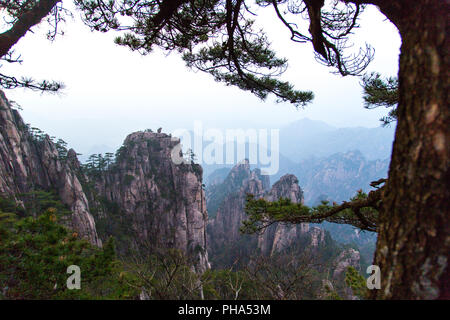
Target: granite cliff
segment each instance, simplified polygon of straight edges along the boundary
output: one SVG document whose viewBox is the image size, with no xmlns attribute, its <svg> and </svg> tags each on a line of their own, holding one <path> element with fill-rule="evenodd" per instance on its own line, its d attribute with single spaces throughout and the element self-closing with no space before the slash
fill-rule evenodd
<svg viewBox="0 0 450 320">
<path fill-rule="evenodd" d="M 202 168 L 196 164 L 176 164 L 172 161 L 171 154 L 180 141 L 164 133 L 156 133 L 149 131 L 134 132 L 127 136 L 122 147 L 118 150 L 114 162 L 88 175 L 93 184 L 98 209 L 96 216 L 102 228 L 102 236 L 112 235 L 120 238 L 126 235 L 125 245 L 142 250 L 153 247 L 176 248 L 195 258 L 195 265 L 200 272 L 209 267 L 206 248 L 206 233 L 207 215 L 204 191 L 202 187 Z M 113 222 L 118 224 L 119 230 L 114 230 Z"/>
<path fill-rule="evenodd" d="M 308 205 L 315 205 L 318 197 L 322 195 L 335 202 L 347 201 L 356 194 L 357 190 L 361 189 L 367 192 L 371 189 L 369 184 L 373 181 L 386 177 L 389 165 L 389 159 L 381 160 L 369 160 L 358 150 L 342 153 L 338 153 L 322 158 L 313 158 L 305 160 L 287 169 L 289 172 L 295 174 L 302 183 L 302 187 L 305 195 L 305 203 Z M 285 169 L 281 168 L 282 173 Z"/>
<path fill-rule="evenodd" d="M 17 195 L 41 189 L 55 191 L 61 200 L 72 212 L 71 217 L 67 222 L 70 227 L 77 231 L 80 236 L 87 239 L 94 245 L 101 246 L 101 241 L 98 237 L 94 219 L 90 212 L 87 197 L 77 176 L 77 170 L 72 166 L 77 163 L 75 151 L 71 150 L 61 153 L 57 145 L 48 135 L 36 133 L 27 125 L 23 121 L 17 110 L 13 109 L 11 104 L 7 99 L 2 91 L 0 91 L 0 195 L 12 197 L 19 201 Z"/>
<path fill-rule="evenodd" d="M 267 176 L 261 175 L 260 169 L 250 170 L 249 160 L 245 160 L 232 168 L 224 182 L 214 186 L 207 193 L 208 213 L 212 216 L 216 216 L 209 221 L 208 230 L 208 237 L 209 249 L 213 251 L 218 248 L 222 247 L 224 242 L 230 243 L 238 241 L 242 236 L 239 230 L 242 221 L 246 218 L 245 207 L 245 202 L 247 194 L 252 194 L 258 197 L 263 197 L 269 186 L 269 180 Z"/>
</svg>

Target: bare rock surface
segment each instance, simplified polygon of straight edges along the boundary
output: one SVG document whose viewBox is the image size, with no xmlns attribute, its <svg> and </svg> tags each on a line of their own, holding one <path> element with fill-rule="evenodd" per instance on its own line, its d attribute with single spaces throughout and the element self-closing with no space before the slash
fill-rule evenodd
<svg viewBox="0 0 450 320">
<path fill-rule="evenodd" d="M 7 196 L 14 197 L 19 194 L 41 189 L 56 191 L 61 200 L 73 212 L 68 222 L 69 226 L 75 230 L 81 237 L 85 238 L 95 245 L 101 246 L 101 241 L 97 234 L 94 219 L 89 210 L 89 203 L 77 176 L 77 170 L 71 165 L 78 162 L 74 150 L 69 151 L 66 159 L 60 159 L 55 143 L 46 134 L 38 138 L 30 134 L 30 128 L 25 124 L 17 111 L 12 108 L 4 93 L 0 90 L 0 194 Z"/>
<path fill-rule="evenodd" d="M 172 154 L 179 143 L 179 139 L 161 132 L 141 131 L 128 135 L 123 145 L 119 150 L 114 164 L 94 180 L 96 192 L 108 202 L 118 206 L 123 223 L 130 227 L 132 233 L 131 237 L 137 244 L 152 247 L 163 247 L 176 248 L 196 258 L 195 265 L 199 272 L 206 270 L 209 266 L 206 247 L 206 226 L 208 219 L 204 191 L 202 187 L 202 168 L 196 164 L 177 164 L 172 161 Z"/>
</svg>

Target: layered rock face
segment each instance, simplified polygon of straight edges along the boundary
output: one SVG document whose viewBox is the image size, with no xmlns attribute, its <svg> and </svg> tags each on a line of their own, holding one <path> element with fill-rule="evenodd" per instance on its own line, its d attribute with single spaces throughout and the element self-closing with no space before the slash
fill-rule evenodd
<svg viewBox="0 0 450 320">
<path fill-rule="evenodd" d="M 339 282 L 339 281 L 344 282 L 346 272 L 348 267 L 353 267 L 359 270 L 360 268 L 360 260 L 361 256 L 359 251 L 354 249 L 351 248 L 344 250 L 340 253 L 338 257 L 335 258 L 334 264 L 334 268 L 333 277 L 334 281 Z M 357 298 L 349 287 L 344 287 L 342 290 L 342 294 L 346 299 L 353 300 Z"/>
<path fill-rule="evenodd" d="M 302 187 L 305 193 L 305 203 L 309 205 L 315 205 L 318 195 L 324 195 L 335 202 L 347 201 L 356 194 L 357 189 L 369 190 L 370 182 L 386 177 L 389 165 L 389 159 L 383 160 L 367 160 L 360 151 L 357 150 L 344 153 L 338 153 L 325 158 L 305 160 L 301 162 L 291 171 L 303 182 Z"/>
<path fill-rule="evenodd" d="M 67 159 L 60 159 L 56 146 L 48 136 L 44 136 L 37 138 L 32 135 L 17 111 L 12 109 L 10 104 L 2 91 L 0 91 L 0 194 L 14 197 L 18 194 L 40 189 L 45 190 L 55 190 L 63 203 L 69 207 L 72 212 L 71 218 L 68 222 L 69 226 L 77 231 L 79 235 L 85 238 L 95 245 L 101 246 L 101 241 L 97 235 L 94 217 L 90 214 L 88 201 L 77 175 L 77 170 L 72 166 L 77 163 L 76 154 L 72 149 L 67 155 Z"/>
<path fill-rule="evenodd" d="M 118 150 L 116 159 L 107 165 L 89 172 L 81 168 L 75 150 L 66 150 L 62 158 L 59 147 L 47 135 L 37 134 L 25 124 L 16 110 L 12 109 L 4 94 L 0 90 L 0 195 L 15 197 L 19 201 L 17 194 L 38 190 L 55 191 L 61 200 L 72 212 L 68 226 L 97 246 L 101 246 L 101 240 L 112 234 L 119 243 L 136 249 L 161 247 L 177 248 L 194 257 L 196 270 L 201 272 L 209 267 L 206 249 L 206 232 L 207 216 L 205 196 L 202 186 L 202 169 L 198 164 L 176 164 L 172 161 L 171 154 L 180 141 L 162 133 L 138 132 L 128 135 L 122 148 Z"/>
<path fill-rule="evenodd" d="M 335 269 L 333 273 L 333 278 L 337 278 L 343 275 L 348 267 L 360 268 L 359 267 L 360 258 L 360 254 L 357 250 L 350 248 L 349 249 L 342 251 L 335 261 Z"/>
<path fill-rule="evenodd" d="M 258 247 L 262 253 L 268 255 L 281 251 L 289 246 L 297 239 L 299 235 L 308 232 L 309 228 L 308 224 L 293 225 L 279 224 L 273 224 L 258 238 Z M 264 198 L 269 201 L 276 201 L 282 198 L 288 198 L 294 203 L 303 203 L 303 192 L 298 184 L 298 179 L 293 175 L 288 174 L 283 176 L 274 184 L 269 192 L 265 194 Z"/>
<path fill-rule="evenodd" d="M 269 186 L 269 177 L 261 175 L 260 169 L 251 170 L 248 160 L 245 160 L 232 168 L 224 182 L 213 186 L 207 193 L 207 202 L 217 203 L 217 211 L 210 213 L 216 217 L 210 220 L 208 227 L 208 242 L 209 248 L 213 251 L 223 246 L 224 243 L 229 243 L 238 241 L 242 236 L 239 231 L 242 222 L 246 217 L 244 208 L 247 194 L 252 194 L 256 197 L 261 197 L 266 193 Z"/>
<path fill-rule="evenodd" d="M 325 239 L 325 231 L 317 227 L 311 227 L 307 224 L 292 225 L 280 224 L 274 224 L 267 228 L 264 233 L 257 237 L 245 236 L 239 232 L 242 221 L 246 219 L 245 204 L 247 194 L 252 194 L 257 198 L 264 198 L 270 201 L 276 201 L 281 198 L 288 198 L 295 203 L 303 203 L 303 192 L 298 184 L 298 179 L 293 175 L 288 174 L 282 177 L 269 189 L 268 177 L 261 175 L 258 169 L 251 171 L 247 160 L 233 168 L 222 184 L 216 184 L 210 187 L 207 193 L 207 200 L 221 201 L 218 207 L 215 218 L 211 219 L 208 228 L 208 241 L 209 249 L 212 255 L 222 251 L 224 246 L 232 246 L 233 242 L 238 247 L 247 246 L 247 252 L 260 250 L 263 255 L 271 255 L 300 243 L 305 244 L 311 248 L 318 247 Z"/>
<path fill-rule="evenodd" d="M 171 155 L 180 141 L 166 134 L 146 131 L 130 134 L 118 152 L 115 163 L 95 179 L 95 191 L 108 203 L 113 204 L 120 209 L 121 223 L 129 227 L 132 239 L 138 246 L 161 247 L 177 248 L 197 259 L 195 265 L 198 271 L 203 271 L 209 267 L 206 248 L 206 226 L 208 219 L 204 192 L 202 188 L 202 168 L 196 164 L 175 164 L 172 160 Z M 113 217 L 105 210 L 103 219 L 107 221 Z"/>
<path fill-rule="evenodd" d="M 305 246 L 311 249 L 316 249 L 325 242 L 325 231 L 321 228 L 314 226 L 312 227 L 307 223 L 298 224 L 294 225 L 278 223 L 271 226 L 258 238 L 258 247 L 263 254 L 270 255 L 280 252 L 294 245 L 301 243 Z M 287 174 L 274 184 L 271 189 L 264 197 L 267 201 L 276 201 L 282 198 L 288 198 L 294 203 L 304 203 L 303 191 L 298 184 L 298 179 L 293 175 Z"/>
</svg>

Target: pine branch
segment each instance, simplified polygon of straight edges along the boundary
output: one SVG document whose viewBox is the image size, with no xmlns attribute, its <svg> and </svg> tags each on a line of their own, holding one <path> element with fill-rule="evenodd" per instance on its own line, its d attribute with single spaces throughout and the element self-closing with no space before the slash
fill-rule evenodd
<svg viewBox="0 0 450 320">
<path fill-rule="evenodd" d="M 352 225 L 362 230 L 377 232 L 378 222 L 378 210 L 381 204 L 381 198 L 384 188 L 382 187 L 371 192 L 367 195 L 360 190 L 355 198 L 348 202 L 346 201 L 339 205 L 334 203 L 331 207 L 326 201 L 320 205 L 315 207 L 309 207 L 299 203 L 293 203 L 288 199 L 283 199 L 273 202 L 266 201 L 265 199 L 255 199 L 253 195 L 248 195 L 246 207 L 246 212 L 249 218 L 244 222 L 240 232 L 252 234 L 264 232 L 266 228 L 273 224 L 278 223 L 296 224 L 305 223 L 320 223 L 326 221 L 334 223 Z"/>
<path fill-rule="evenodd" d="M 61 89 L 65 87 L 61 82 L 43 80 L 38 82 L 31 78 L 25 78 L 23 77 L 20 79 L 0 73 L 0 87 L 6 89 L 25 88 L 30 89 L 36 91 L 49 92 L 56 93 Z"/>
</svg>

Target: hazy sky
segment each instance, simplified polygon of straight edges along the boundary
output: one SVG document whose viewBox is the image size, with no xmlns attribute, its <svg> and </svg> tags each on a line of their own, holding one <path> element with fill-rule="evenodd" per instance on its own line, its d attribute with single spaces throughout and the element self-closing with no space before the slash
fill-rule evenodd
<svg viewBox="0 0 450 320">
<path fill-rule="evenodd" d="M 23 109 L 21 113 L 26 122 L 66 141 L 79 152 L 86 153 L 102 145 L 114 147 L 119 146 L 127 134 L 141 129 L 163 127 L 163 131 L 169 132 L 179 128 L 192 128 L 194 120 L 202 121 L 204 127 L 233 128 L 276 128 L 305 117 L 326 122 L 337 127 L 354 126 L 374 127 L 380 125 L 378 120 L 387 110 L 367 110 L 363 108 L 359 79 L 354 77 L 343 77 L 329 73 L 331 69 L 321 65 L 314 60 L 312 46 L 308 44 L 297 44 L 290 41 L 288 32 L 274 16 L 272 10 L 260 10 L 261 22 L 268 33 L 274 49 L 281 55 L 288 58 L 290 67 L 283 78 L 292 82 L 297 89 L 314 91 L 315 100 L 305 108 L 297 110 L 290 104 L 276 104 L 271 96 L 264 102 L 247 92 L 215 82 L 210 75 L 188 70 L 177 53 L 166 56 L 159 51 L 147 56 L 141 56 L 113 43 L 114 34 L 93 33 L 76 18 L 64 26 L 65 34 L 52 43 L 46 40 L 44 34 L 45 28 L 35 28 L 33 33 L 28 33 L 15 48 L 25 61 L 20 67 L 4 66 L 2 72 L 63 81 L 66 87 L 61 95 L 42 94 L 20 89 L 6 91 L 7 97 L 19 103 Z M 375 59 L 366 71 L 378 71 L 385 75 L 396 75 L 398 67 L 398 58 L 400 39 L 394 26 L 381 15 L 375 7 L 368 7 L 361 20 L 361 28 L 353 37 L 358 44 L 366 41 L 375 48 Z"/>
</svg>

